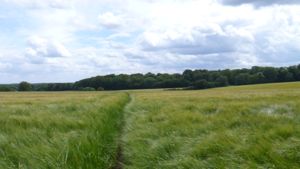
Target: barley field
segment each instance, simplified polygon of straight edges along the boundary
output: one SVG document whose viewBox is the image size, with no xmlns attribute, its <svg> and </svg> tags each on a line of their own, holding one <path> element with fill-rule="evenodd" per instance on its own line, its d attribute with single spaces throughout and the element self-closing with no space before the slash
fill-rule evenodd
<svg viewBox="0 0 300 169">
<path fill-rule="evenodd" d="M 137 169 L 188 169 L 211 168 L 284 168 L 289 169 L 300 168 L 300 83 L 286 83 L 240 86 L 210 89 L 206 90 L 141 90 L 106 92 L 22 92 L 0 93 L 0 169 L 41 169 L 45 168 L 54 169 L 112 169 L 116 168 Z"/>
<path fill-rule="evenodd" d="M 122 110 L 124 105 L 128 102 L 128 95 L 123 93 L 75 92 L 63 92 L 59 93 L 51 92 L 39 93 L 0 93 L 0 159 L 0 169 L 21 169 L 72 168 L 76 169 L 83 168 L 110 168 L 115 164 L 118 138 L 123 114 Z"/>
<path fill-rule="evenodd" d="M 126 125 L 123 136 L 123 143 L 125 158 L 125 168 L 132 169 L 188 169 L 211 168 L 284 168 L 289 169 L 300 168 L 300 83 L 284 83 L 280 84 L 270 84 L 232 87 L 195 91 L 140 91 L 131 93 L 134 97 L 130 106 L 130 110 L 126 116 Z"/>
</svg>

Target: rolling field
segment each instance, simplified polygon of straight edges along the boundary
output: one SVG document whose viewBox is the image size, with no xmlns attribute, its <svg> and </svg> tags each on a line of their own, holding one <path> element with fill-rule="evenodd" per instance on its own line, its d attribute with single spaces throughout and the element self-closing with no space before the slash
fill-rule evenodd
<svg viewBox="0 0 300 169">
<path fill-rule="evenodd" d="M 145 90 L 109 92 L 80 92 L 0 93 L 0 168 L 9 169 L 18 168 L 22 169 L 59 168 L 105 169 L 116 168 L 141 169 L 184 169 L 213 168 L 300 168 L 300 83 L 281 83 L 220 88 L 194 91 L 179 91 Z M 117 160 L 123 164 L 116 167 Z"/>
<path fill-rule="evenodd" d="M 81 92 L 64 92 L 60 93 L 0 93 L 0 159 L 0 169 L 21 169 L 72 168 L 76 169 L 83 168 L 111 168 L 115 163 L 115 156 L 117 149 L 117 143 L 123 114 L 122 110 L 124 105 L 128 102 L 128 95 L 123 93 L 107 93 L 91 92 L 87 93 Z"/>
<path fill-rule="evenodd" d="M 133 92 L 134 98 L 126 117 L 126 125 L 123 136 L 125 160 L 125 168 L 132 169 L 139 169 L 143 168 L 152 169 L 176 169 L 223 168 L 284 168 L 289 169 L 296 168 L 300 168 L 300 83 L 283 83 L 281 84 L 273 84 L 231 87 L 198 91 L 154 91 L 150 92 L 144 91 Z"/>
</svg>

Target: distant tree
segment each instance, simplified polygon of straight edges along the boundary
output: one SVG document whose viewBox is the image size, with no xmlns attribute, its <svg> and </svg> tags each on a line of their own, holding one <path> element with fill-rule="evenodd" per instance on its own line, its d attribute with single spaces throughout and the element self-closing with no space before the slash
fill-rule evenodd
<svg viewBox="0 0 300 169">
<path fill-rule="evenodd" d="M 263 73 L 259 72 L 257 73 L 256 73 L 252 75 L 250 75 L 250 82 L 251 84 L 255 84 L 264 83 L 265 79 L 265 75 L 264 77 Z"/>
<path fill-rule="evenodd" d="M 95 91 L 95 88 L 91 87 L 85 87 L 80 89 L 82 91 Z"/>
<path fill-rule="evenodd" d="M 237 85 L 241 85 L 250 84 L 250 75 L 247 73 L 242 73 L 238 75 L 237 75 L 235 79 L 235 84 Z"/>
<path fill-rule="evenodd" d="M 207 80 L 208 82 L 210 77 L 210 72 L 208 70 L 204 70 L 202 69 L 200 70 L 196 70 L 192 72 L 192 81 L 197 81 L 203 79 Z"/>
<path fill-rule="evenodd" d="M 203 79 L 201 80 L 196 81 L 193 85 L 195 89 L 205 89 L 210 87 L 209 82 L 208 84 L 207 80 Z"/>
<path fill-rule="evenodd" d="M 231 70 L 227 69 L 221 71 L 221 75 L 227 77 L 228 82 L 228 86 L 229 85 L 234 83 L 234 78 L 232 74 L 233 74 Z"/>
<path fill-rule="evenodd" d="M 202 69 L 192 70 L 186 69 L 183 73 L 179 74 L 180 73 L 175 74 L 161 73 L 156 74 L 150 73 L 143 74 L 139 73 L 130 75 L 122 74 L 117 75 L 113 74 L 102 76 L 98 76 L 85 79 L 79 81 L 69 85 L 55 84 L 51 84 L 49 90 L 65 90 L 69 88 L 75 90 L 79 90 L 86 87 L 92 87 L 96 89 L 99 87 L 103 87 L 106 90 L 135 89 L 158 88 L 175 88 L 179 87 L 188 88 L 207 88 L 224 86 L 231 85 L 237 85 L 252 84 L 276 82 L 289 81 L 293 81 L 300 80 L 300 65 L 296 65 L 298 66 L 293 66 L 281 68 L 253 66 L 251 69 L 237 69 L 229 70 L 231 69 L 221 70 L 210 70 Z M 44 89 L 44 86 L 39 87 Z"/>
<path fill-rule="evenodd" d="M 155 78 L 151 76 L 146 76 L 148 77 L 144 78 L 143 85 L 145 88 L 153 88 L 156 82 L 157 82 Z"/>
<path fill-rule="evenodd" d="M 276 68 L 272 67 L 265 67 L 263 71 L 263 73 L 265 77 L 266 82 L 275 82 L 277 81 L 277 77 L 278 73 Z"/>
<path fill-rule="evenodd" d="M 98 86 L 97 91 L 104 91 L 104 88 L 103 87 L 99 87 Z"/>
<path fill-rule="evenodd" d="M 291 72 L 289 72 L 289 70 L 285 68 L 279 68 L 278 73 L 278 81 L 280 82 L 284 82 L 293 81 L 294 79 L 293 73 Z"/>
<path fill-rule="evenodd" d="M 288 72 L 292 74 L 294 79 L 295 80 L 299 81 L 300 79 L 300 65 L 296 66 L 291 66 L 287 68 Z"/>
<path fill-rule="evenodd" d="M 4 92 L 15 91 L 15 89 L 11 87 L 4 86 L 0 86 L 0 92 Z"/>
<path fill-rule="evenodd" d="M 184 71 L 183 74 L 183 78 L 188 81 L 190 82 L 193 81 L 193 71 L 188 69 Z"/>
<path fill-rule="evenodd" d="M 150 77 L 155 78 L 156 76 L 156 75 L 150 72 L 149 72 L 145 74 L 145 77 Z"/>
<path fill-rule="evenodd" d="M 228 78 L 225 76 L 219 76 L 216 80 L 216 86 L 220 87 L 223 86 L 228 86 L 229 85 Z"/>
<path fill-rule="evenodd" d="M 206 88 L 211 88 L 220 87 L 222 86 L 218 86 L 218 85 L 219 84 L 214 81 L 210 81 L 212 82 L 208 82 L 208 87 Z"/>
<path fill-rule="evenodd" d="M 294 75 L 295 80 L 300 81 L 300 63 L 297 67 L 297 71 Z"/>
<path fill-rule="evenodd" d="M 24 81 L 20 83 L 19 83 L 18 87 L 18 91 L 31 91 L 32 89 L 32 85 L 29 83 Z"/>
</svg>

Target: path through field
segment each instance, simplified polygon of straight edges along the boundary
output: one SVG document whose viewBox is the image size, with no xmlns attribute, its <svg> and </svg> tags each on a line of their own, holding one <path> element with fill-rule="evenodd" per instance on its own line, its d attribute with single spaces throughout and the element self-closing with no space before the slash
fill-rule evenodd
<svg viewBox="0 0 300 169">
<path fill-rule="evenodd" d="M 123 146 L 122 139 L 124 127 L 126 125 L 124 117 L 128 112 L 129 110 L 130 112 L 129 107 L 131 106 L 133 98 L 133 95 L 127 92 L 126 94 L 128 95 L 129 99 L 129 100 L 122 110 L 123 116 L 123 118 L 121 126 L 119 133 L 118 146 L 116 154 L 116 161 L 113 167 L 111 168 L 116 169 L 123 169 L 124 157 L 123 150 Z"/>
<path fill-rule="evenodd" d="M 150 169 L 154 168 L 165 169 L 187 169 L 210 168 L 284 168 L 282 169 L 300 168 L 300 82 L 296 83 L 286 83 L 242 86 L 221 88 L 196 91 L 173 91 L 151 90 L 130 91 L 134 98 L 129 107 L 129 111 L 125 113 L 125 125 L 122 138 L 123 144 L 124 162 L 124 168 L 129 169 Z"/>
<path fill-rule="evenodd" d="M 300 167 L 300 82 L 296 83 L 286 83 L 242 86 L 193 91 L 139 90 L 129 91 L 99 92 L 74 92 L 0 93 L 0 169 L 38 169 L 42 168 L 57 169 L 98 169 L 187 169 L 210 168 L 271 168 L 296 169 Z"/>
</svg>

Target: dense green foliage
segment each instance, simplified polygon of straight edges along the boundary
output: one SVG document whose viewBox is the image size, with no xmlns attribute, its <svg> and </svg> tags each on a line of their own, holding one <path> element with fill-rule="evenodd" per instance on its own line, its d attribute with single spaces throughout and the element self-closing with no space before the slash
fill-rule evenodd
<svg viewBox="0 0 300 169">
<path fill-rule="evenodd" d="M 255 66 L 250 69 L 220 70 L 213 71 L 203 70 L 186 70 L 181 74 L 154 74 L 150 73 L 144 74 L 140 74 L 124 75 L 126 74 L 114 75 L 98 76 L 86 79 L 80 80 L 74 84 L 74 89 L 79 88 L 88 87 L 92 87 L 96 89 L 100 87 L 104 88 L 106 90 L 133 89 L 165 88 L 176 88 L 181 87 L 201 89 L 208 88 L 219 87 L 231 85 L 236 85 L 255 84 L 264 83 L 281 82 L 300 81 L 300 65 L 296 66 L 284 67 L 277 68 L 271 67 L 261 67 Z"/>
<path fill-rule="evenodd" d="M 37 84 L 33 84 L 33 90 L 38 91 L 63 91 L 74 90 L 73 83 L 39 83 Z"/>
<path fill-rule="evenodd" d="M 83 89 L 81 88 L 76 88 L 74 87 L 74 83 L 36 83 L 32 84 L 25 82 L 26 85 L 31 85 L 30 90 L 33 91 L 69 91 Z M 22 91 L 22 89 L 20 90 L 19 86 L 23 84 L 24 84 L 24 82 L 19 83 L 21 84 L 11 84 L 3 85 L 5 84 L 0 85 L 0 91 L 18 91 L 16 90 Z"/>
<path fill-rule="evenodd" d="M 185 169 L 218 168 L 267 168 L 294 169 L 299 168 L 300 164 L 300 83 L 282 83 L 278 84 L 270 84 L 230 87 L 197 91 L 163 91 L 158 90 L 146 91 L 141 90 L 132 92 L 133 100 L 129 106 L 126 116 L 126 124 L 123 136 L 124 147 L 125 165 L 125 169 Z"/>
<path fill-rule="evenodd" d="M 0 169 L 7 169 L 80 169 L 99 168 L 108 169 L 115 165 L 116 158 L 117 146 L 120 129 L 123 117 L 123 109 L 125 105 L 129 100 L 128 95 L 124 93 L 82 92 L 65 92 L 59 93 L 55 92 L 41 93 L 0 93 L 0 156 Z"/>
<path fill-rule="evenodd" d="M 30 83 L 23 81 L 25 82 L 21 82 L 18 87 L 18 90 L 21 91 L 31 91 L 32 89 L 32 85 Z"/>
<path fill-rule="evenodd" d="M 0 92 L 7 92 L 12 91 L 16 91 L 16 88 L 4 85 L 5 86 L 1 86 L 0 84 Z"/>
<path fill-rule="evenodd" d="M 186 70 L 181 74 L 178 73 L 174 74 L 161 73 L 155 74 L 151 73 L 143 74 L 138 73 L 129 75 L 125 74 L 121 74 L 117 75 L 113 74 L 109 75 L 92 77 L 78 81 L 74 83 L 41 83 L 31 84 L 31 90 L 36 91 L 70 91 L 75 90 L 88 91 L 99 90 L 97 91 L 108 90 L 137 89 L 173 88 L 198 89 L 202 89 L 218 87 L 222 87 L 230 85 L 235 85 L 258 84 L 262 83 L 285 82 L 300 81 L 300 65 L 296 66 L 284 67 L 277 68 L 271 67 L 261 67 L 255 66 L 250 69 L 218 70 L 207 70 L 203 69 L 195 70 Z M 13 91 L 19 88 L 17 84 L 13 84 L 11 85 L 4 85 L 0 86 L 0 91 Z"/>
</svg>

